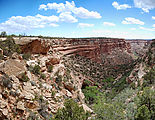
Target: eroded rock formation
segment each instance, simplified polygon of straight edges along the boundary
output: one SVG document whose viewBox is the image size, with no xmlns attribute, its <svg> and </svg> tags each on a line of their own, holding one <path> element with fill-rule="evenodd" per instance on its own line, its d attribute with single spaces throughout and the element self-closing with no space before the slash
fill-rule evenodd
<svg viewBox="0 0 155 120">
<path fill-rule="evenodd" d="M 50 47 L 47 42 L 38 40 L 35 40 L 31 42 L 22 46 L 21 49 L 22 49 L 22 53 L 26 53 L 37 54 L 43 54 L 43 55 L 47 54 L 48 50 L 49 52 Z"/>
</svg>

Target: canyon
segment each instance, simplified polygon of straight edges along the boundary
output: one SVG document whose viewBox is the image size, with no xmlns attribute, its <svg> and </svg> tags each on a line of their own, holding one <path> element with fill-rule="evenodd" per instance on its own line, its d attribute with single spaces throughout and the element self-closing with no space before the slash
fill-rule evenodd
<svg viewBox="0 0 155 120">
<path fill-rule="evenodd" d="M 106 86 L 105 79 L 110 78 L 114 78 L 115 82 L 114 80 L 110 85 L 116 88 L 119 86 L 124 85 L 123 88 L 126 87 L 125 85 L 132 82 L 137 79 L 136 76 L 133 77 L 134 72 L 139 70 L 140 78 L 145 74 L 144 70 L 141 64 L 137 64 L 140 57 L 145 55 L 148 50 L 148 48 L 152 42 L 152 40 L 129 40 L 114 38 L 67 38 L 25 37 L 13 37 L 14 42 L 8 41 L 7 42 L 7 38 L 1 38 L 1 53 L 2 57 L 0 61 L 0 119 L 39 119 L 48 120 L 55 115 L 58 109 L 64 107 L 64 101 L 71 98 L 75 100 L 85 111 L 89 111 L 94 116 L 94 111 L 86 104 L 83 89 L 90 86 L 97 86 L 99 89 Z M 18 44 L 21 51 L 15 51 Z M 15 50 L 12 54 L 8 54 L 11 50 Z M 7 49 L 8 48 L 7 52 L 3 47 L 5 44 Z M 108 91 L 111 89 L 107 87 Z M 12 45 L 12 47 L 8 47 Z M 153 64 L 151 61 L 151 65 Z"/>
<path fill-rule="evenodd" d="M 21 43 L 18 44 L 22 44 L 23 53 L 26 52 L 26 53 L 31 51 L 32 53 L 36 53 L 36 51 L 41 52 L 40 49 L 44 50 L 44 53 L 46 53 L 48 47 L 48 50 L 52 52 L 52 53 L 56 52 L 60 54 L 59 55 L 60 59 L 64 59 L 64 65 L 72 70 L 72 71 L 80 73 L 84 75 L 86 79 L 89 79 L 90 81 L 102 83 L 101 81 L 109 76 L 116 78 L 118 78 L 124 74 L 130 71 L 134 65 L 137 58 L 144 55 L 147 50 L 149 45 L 151 42 L 151 40 L 129 40 L 114 38 L 72 38 L 50 39 L 42 39 L 36 38 L 36 40 L 32 40 L 28 43 L 24 45 Z M 42 42 L 42 48 L 35 48 L 35 46 L 40 47 Z M 45 50 L 45 42 L 47 47 Z M 29 45 L 30 47 L 35 49 L 29 49 Z M 49 46 L 51 46 L 51 51 L 49 48 Z"/>
</svg>

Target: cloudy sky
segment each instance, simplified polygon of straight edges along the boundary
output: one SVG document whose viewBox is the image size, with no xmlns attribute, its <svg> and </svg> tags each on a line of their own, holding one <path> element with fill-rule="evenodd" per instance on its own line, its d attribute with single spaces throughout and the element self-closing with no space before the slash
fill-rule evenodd
<svg viewBox="0 0 155 120">
<path fill-rule="evenodd" d="M 25 33 L 28 35 L 40 35 L 56 37 L 114 37 L 132 39 L 150 39 L 155 38 L 155 0 L 67 0 L 69 1 L 61 0 L 0 0 L 0 32 L 5 31 L 9 34 L 21 34 Z"/>
</svg>

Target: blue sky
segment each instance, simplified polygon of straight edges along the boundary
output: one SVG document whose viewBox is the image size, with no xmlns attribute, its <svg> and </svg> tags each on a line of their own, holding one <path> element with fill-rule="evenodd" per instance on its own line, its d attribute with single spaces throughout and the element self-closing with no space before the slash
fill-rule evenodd
<svg viewBox="0 0 155 120">
<path fill-rule="evenodd" d="M 56 37 L 112 37 L 132 39 L 150 39 L 155 38 L 155 0 L 70 0 L 66 1 L 62 0 L 0 0 L 0 32 L 5 31 L 9 34 L 21 34 L 25 33 L 28 35 L 40 35 Z"/>
</svg>

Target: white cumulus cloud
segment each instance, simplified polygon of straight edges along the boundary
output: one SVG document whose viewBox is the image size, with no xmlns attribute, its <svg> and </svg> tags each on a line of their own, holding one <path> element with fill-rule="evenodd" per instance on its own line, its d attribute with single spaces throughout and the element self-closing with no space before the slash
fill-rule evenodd
<svg viewBox="0 0 155 120">
<path fill-rule="evenodd" d="M 54 27 L 58 27 L 59 25 L 54 23 L 50 23 L 52 24 L 49 24 L 49 26 Z"/>
<path fill-rule="evenodd" d="M 139 27 L 140 29 L 148 31 L 155 31 L 155 28 L 151 28 Z"/>
<path fill-rule="evenodd" d="M 109 22 L 103 22 L 103 25 L 108 26 L 117 26 L 113 23 Z"/>
<path fill-rule="evenodd" d="M 128 8 L 130 8 L 132 7 L 127 4 L 123 4 L 121 5 L 120 6 L 118 2 L 114 1 L 112 4 L 114 8 L 117 8 L 115 9 L 119 10 L 123 9 L 124 10 Z"/>
<path fill-rule="evenodd" d="M 59 21 L 59 17 L 55 16 L 43 16 L 39 14 L 35 15 L 37 16 L 24 16 L 26 17 L 20 16 L 13 16 L 6 21 L 2 23 L 0 23 L 0 31 L 6 31 L 10 33 L 19 32 L 25 31 L 28 30 L 35 28 L 43 28 L 48 25 L 54 22 L 58 22 Z"/>
<path fill-rule="evenodd" d="M 102 17 L 101 16 L 98 12 L 94 11 L 90 11 L 82 7 L 76 7 L 75 3 L 73 2 L 75 1 L 70 2 L 66 1 L 65 5 L 64 3 L 57 3 L 59 4 L 55 3 L 49 3 L 46 5 L 44 4 L 40 5 L 39 10 L 48 10 L 48 9 L 52 10 L 56 10 L 58 14 L 59 13 L 70 12 L 71 14 L 72 15 L 81 18 L 94 18 L 98 19 Z"/>
<path fill-rule="evenodd" d="M 66 4 L 62 3 L 57 3 L 59 4 L 55 3 L 47 3 L 49 4 L 45 5 L 47 7 L 42 9 L 46 10 L 47 9 L 53 10 L 52 9 L 57 11 L 57 13 L 66 12 L 68 12 L 73 11 L 71 10 L 75 8 L 75 4 L 74 1 L 70 2 L 66 1 Z M 40 10 L 41 10 L 41 9 L 40 8 Z"/>
<path fill-rule="evenodd" d="M 155 20 L 155 16 L 152 16 L 152 19 Z"/>
<path fill-rule="evenodd" d="M 148 14 L 149 10 L 151 10 L 155 8 L 155 0 L 134 0 L 135 7 L 140 8 L 145 12 L 147 12 Z"/>
<path fill-rule="evenodd" d="M 132 28 L 129 30 L 134 30 L 132 31 L 136 30 L 136 28 Z"/>
<path fill-rule="evenodd" d="M 40 11 L 42 9 L 47 10 L 47 9 L 46 5 L 42 4 L 41 4 L 39 8 Z"/>
<path fill-rule="evenodd" d="M 155 24 L 154 24 L 151 26 L 155 28 Z"/>
<path fill-rule="evenodd" d="M 101 15 L 97 12 L 93 11 L 89 11 L 86 9 L 82 7 L 78 7 L 80 8 L 76 8 L 72 11 L 74 15 L 75 14 L 77 17 L 82 18 L 96 18 L 97 19 L 101 18 Z"/>
<path fill-rule="evenodd" d="M 44 23 L 59 22 L 59 17 L 55 16 L 56 15 L 49 16 L 45 16 L 38 14 L 35 16 L 35 19 L 40 19 L 41 22 Z"/>
<path fill-rule="evenodd" d="M 60 21 L 72 23 L 78 22 L 78 18 L 77 20 L 76 18 L 72 16 L 70 12 L 65 12 L 63 13 L 62 13 L 59 15 Z"/>
<path fill-rule="evenodd" d="M 124 18 L 126 19 L 122 21 L 122 24 L 135 24 L 144 25 L 144 22 L 139 20 L 139 19 L 134 18 L 130 17 L 126 17 L 128 18 Z"/>
<path fill-rule="evenodd" d="M 93 24 L 83 23 L 79 23 L 78 26 L 79 27 L 83 28 L 86 27 L 93 27 L 95 25 Z"/>
</svg>

